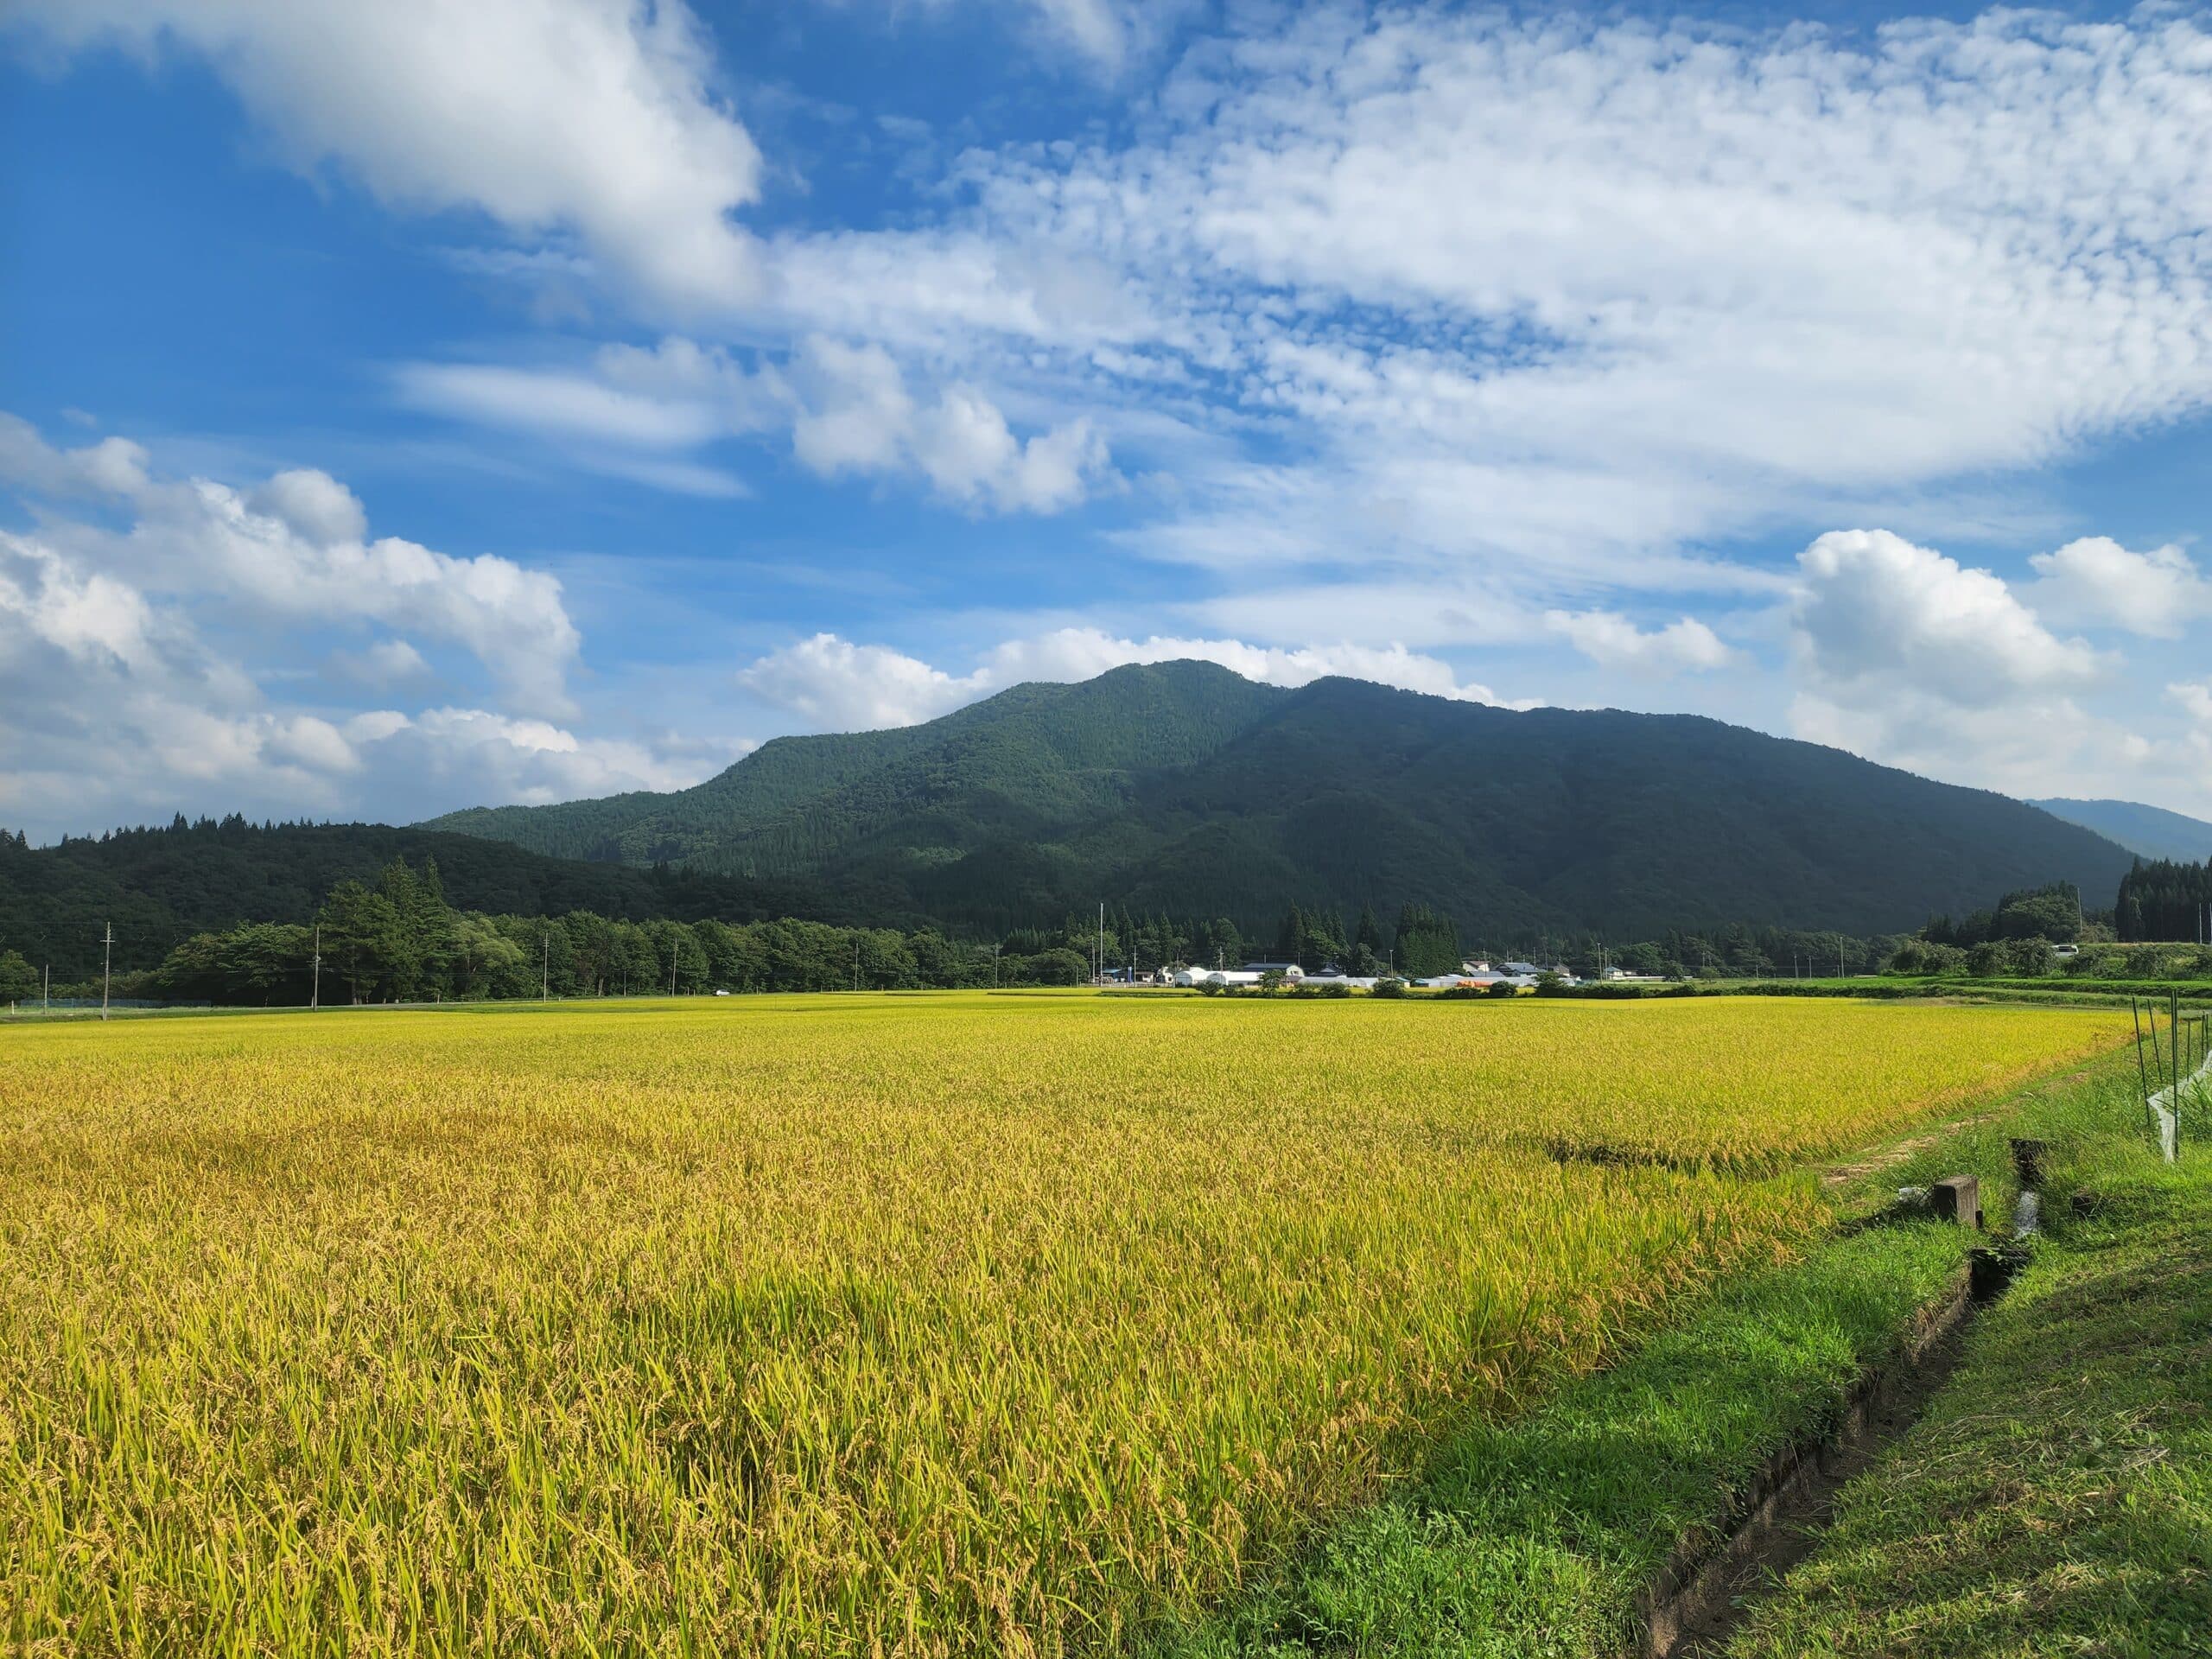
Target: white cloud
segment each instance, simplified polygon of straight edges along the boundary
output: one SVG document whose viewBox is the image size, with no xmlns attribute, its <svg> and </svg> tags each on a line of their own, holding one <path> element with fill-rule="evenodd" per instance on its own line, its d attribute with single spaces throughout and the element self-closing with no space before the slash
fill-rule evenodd
<svg viewBox="0 0 2212 1659">
<path fill-rule="evenodd" d="M 601 346 L 586 364 L 567 368 L 481 363 L 410 363 L 398 365 L 393 379 L 403 401 L 454 418 L 532 434 L 565 444 L 569 453 L 589 462 L 602 460 L 605 445 L 632 452 L 617 464 L 628 464 L 657 452 L 694 449 L 718 439 L 766 431 L 781 424 L 788 398 L 779 377 L 750 373 L 725 350 L 672 334 L 650 348 L 617 344 Z"/>
<path fill-rule="evenodd" d="M 394 207 L 410 211 L 479 210 L 518 238 L 571 232 L 651 302 L 690 309 L 725 309 L 753 296 L 760 282 L 755 245 L 728 216 L 759 197 L 761 161 L 748 133 L 712 90 L 717 75 L 711 47 L 683 0 L 16 0 L 7 21 L 58 52 L 79 52 L 116 43 L 149 57 L 179 49 L 203 58 L 264 125 L 283 159 L 305 174 L 332 164 Z"/>
<path fill-rule="evenodd" d="M 2120 24 L 2017 11 L 1849 34 L 1408 6 L 1318 5 L 1243 13 L 1249 31 L 1193 47 L 1135 136 L 965 152 L 954 175 L 976 206 L 909 230 L 781 237 L 769 314 L 780 327 L 873 341 L 904 369 L 925 358 L 941 385 L 1017 376 L 1092 421 L 1124 467 L 1173 478 L 1132 546 L 1234 569 L 1241 589 L 1263 588 L 1287 555 L 1376 580 L 1437 586 L 1475 566 L 1538 609 L 1601 610 L 1613 590 L 1669 588 L 1675 550 L 1787 524 L 1915 510 L 1921 526 L 1970 517 L 1960 478 L 2049 461 L 2091 439 L 2212 403 L 2212 210 L 2194 137 L 2212 125 L 2212 40 L 2197 20 L 2148 10 Z M 1221 439 L 1230 452 L 1126 436 L 1140 415 Z"/>
<path fill-rule="evenodd" d="M 1047 42 L 1071 48 L 1094 68 L 1109 75 L 1122 73 L 1138 59 L 1153 52 L 1179 22 L 1201 10 L 1203 0 L 1020 0 L 1034 18 L 1037 30 Z"/>
<path fill-rule="evenodd" d="M 474 802 L 544 801 L 628 790 L 686 787 L 738 756 L 744 746 L 585 737 L 553 722 L 466 708 L 355 712 L 271 702 L 245 664 L 217 651 L 175 601 L 165 601 L 39 537 L 0 531 L 0 822 L 43 839 L 119 823 L 162 821 L 175 811 L 284 816 L 308 814 L 405 822 Z M 361 654 L 364 663 L 400 671 L 421 669 L 422 658 L 404 640 L 383 639 Z"/>
<path fill-rule="evenodd" d="M 1206 0 L 993 0 L 996 9 L 1017 20 L 1037 45 L 1053 55 L 1071 54 L 1079 66 L 1109 79 L 1127 70 L 1136 60 L 1154 53 L 1177 24 L 1205 10 Z M 918 0 L 925 12 L 944 13 L 974 9 L 972 0 Z M 887 15 L 900 15 L 904 7 L 884 8 Z"/>
<path fill-rule="evenodd" d="M 2112 679 L 2112 665 L 2081 641 L 2053 635 L 2003 580 L 1884 531 L 1838 531 L 1817 538 L 1800 556 L 1801 590 L 1789 618 L 1803 682 L 1789 711 L 1795 734 L 1933 777 L 2024 796 L 2097 796 L 2167 801 L 2180 810 L 2202 810 L 2209 802 L 2202 771 L 2183 760 L 2174 733 L 2124 704 L 2117 714 L 2085 699 Z"/>
<path fill-rule="evenodd" d="M 645 448 L 696 446 L 718 435 L 721 428 L 709 410 L 696 403 L 663 400 L 614 388 L 584 375 L 481 364 L 416 364 L 404 365 L 396 377 L 403 397 L 413 404 L 462 419 L 564 438 L 607 442 Z"/>
<path fill-rule="evenodd" d="M 2072 697 L 2047 692 L 2025 696 L 2003 705 L 1964 706 L 1909 685 L 1899 685 L 1878 697 L 1842 699 L 1815 690 L 1799 694 L 1789 709 L 1794 734 L 1944 781 L 1991 789 L 2019 797 L 2091 796 L 2122 798 L 2183 798 L 2191 782 L 2161 769 L 2162 747 L 2127 727 L 2105 718 Z"/>
<path fill-rule="evenodd" d="M 958 679 L 913 658 L 880 645 L 857 645 L 825 632 L 760 658 L 737 674 L 738 683 L 753 696 L 798 715 L 815 729 L 844 731 L 876 729 L 914 724 L 937 716 L 985 694 L 988 684 L 980 673 Z"/>
<path fill-rule="evenodd" d="M 1081 418 L 1020 440 L 996 404 L 971 385 L 951 384 L 931 404 L 919 403 L 908 391 L 901 368 L 884 347 L 814 337 L 805 342 L 790 376 L 801 405 L 791 429 L 794 453 L 808 468 L 822 474 L 918 472 L 943 499 L 964 506 L 1005 512 L 1055 512 L 1080 503 L 1109 471 L 1109 459 L 1104 443 Z"/>
<path fill-rule="evenodd" d="M 2023 694 L 2086 687 L 2099 677 L 2099 658 L 2082 641 L 2058 639 L 2046 629 L 2001 579 L 1883 531 L 1847 531 L 1823 534 L 1799 556 L 1801 588 L 1792 616 L 1798 642 L 1812 672 L 1822 683 L 1883 696 L 1902 688 L 1969 709 L 2002 705 Z"/>
<path fill-rule="evenodd" d="M 148 456 L 143 447 L 121 437 L 111 437 L 89 446 L 67 450 L 48 446 L 34 425 L 11 414 L 0 412 L 0 477 L 35 493 L 63 499 L 109 496 L 131 497 L 148 486 Z"/>
<path fill-rule="evenodd" d="M 1257 645 L 1230 639 L 1185 638 L 1154 635 L 1141 639 L 1116 637 L 1094 628 L 1067 627 L 1029 639 L 1007 641 L 989 652 L 983 674 L 993 690 L 1026 680 L 1081 681 L 1127 664 L 1193 660 L 1212 662 L 1253 680 L 1291 688 L 1331 676 L 1349 677 L 1456 700 L 1496 704 L 1501 701 L 1485 684 L 1461 681 L 1449 664 L 1395 644 L 1382 647 L 1343 644 L 1291 648 Z"/>
<path fill-rule="evenodd" d="M 687 747 L 584 736 L 550 721 L 518 720 L 480 709 L 441 707 L 409 715 L 388 709 L 355 716 L 344 728 L 369 765 L 386 779 L 408 780 L 391 786 L 403 799 L 420 804 L 407 817 L 429 816 L 458 802 L 541 804 L 639 790 L 668 791 L 688 787 L 740 757 L 750 744 L 709 745 L 690 753 L 671 753 Z"/>
<path fill-rule="evenodd" d="M 650 350 L 620 346 L 601 347 L 589 365 L 567 368 L 483 364 L 413 363 L 399 366 L 394 380 L 403 401 L 458 419 L 547 439 L 579 465 L 683 493 L 732 496 L 748 493 L 731 474 L 682 457 L 712 443 L 789 427 L 794 454 L 810 470 L 823 475 L 912 475 L 925 480 L 940 499 L 972 511 L 1054 513 L 1077 505 L 1111 474 L 1107 445 L 1081 417 L 1018 437 L 1001 407 L 974 384 L 952 382 L 927 402 L 909 392 L 906 372 L 883 346 L 813 336 L 801 342 L 786 369 L 771 361 L 750 371 L 724 349 L 673 336 Z"/>
<path fill-rule="evenodd" d="M 2037 612 L 2063 617 L 2081 625 L 2113 626 L 2149 638 L 2179 639 L 2191 621 L 2212 616 L 2212 586 L 2180 547 L 2168 544 L 2143 554 L 2132 551 L 2108 537 L 2076 538 L 2052 552 L 2034 556 L 2029 562 L 2042 578 L 2028 593 Z"/>
<path fill-rule="evenodd" d="M 2166 688 L 2168 696 L 2183 708 L 2190 718 L 2203 728 L 2206 735 L 2212 735 L 2212 681 L 2199 683 L 2175 683 Z"/>
<path fill-rule="evenodd" d="M 917 724 L 1025 681 L 1077 682 L 1128 664 L 1192 660 L 1214 662 L 1253 680 L 1294 688 L 1331 675 L 1355 677 L 1453 699 L 1493 704 L 1500 701 L 1486 685 L 1460 681 L 1448 663 L 1394 645 L 1381 649 L 1344 645 L 1288 649 L 1255 645 L 1233 639 L 1153 636 L 1141 639 L 1121 638 L 1094 628 L 1068 627 L 998 645 L 973 671 L 959 677 L 886 646 L 856 645 L 826 632 L 761 658 L 739 673 L 738 683 L 754 696 L 799 715 L 815 729 L 864 730 Z"/>
<path fill-rule="evenodd" d="M 359 499 L 347 488 L 326 474 L 312 469 L 294 469 L 278 473 L 247 497 L 248 504 L 256 511 L 293 526 L 300 534 L 326 544 L 359 543 L 367 539 L 366 513 Z"/>
<path fill-rule="evenodd" d="M 340 677 L 379 690 L 421 683 L 434 677 L 429 664 L 415 646 L 403 639 L 389 638 L 375 641 L 360 652 L 340 651 L 331 654 L 331 670 Z"/>
<path fill-rule="evenodd" d="M 1546 613 L 1546 626 L 1569 640 L 1581 653 L 1600 665 L 1663 675 L 1682 671 L 1709 671 L 1728 665 L 1734 655 L 1707 624 L 1688 617 L 1649 631 L 1641 630 L 1630 620 L 1617 613 L 1599 610 L 1574 613 L 1554 610 Z"/>
<path fill-rule="evenodd" d="M 285 471 L 246 492 L 205 478 L 172 483 L 150 475 L 143 452 L 130 445 L 127 465 L 116 466 L 115 439 L 89 450 L 56 451 L 17 422 L 0 429 L 0 478 L 48 496 L 104 495 L 134 518 L 129 531 L 118 536 L 97 524 L 49 518 L 44 534 L 91 569 L 112 573 L 146 592 L 188 604 L 219 600 L 230 613 L 356 627 L 365 621 L 408 629 L 462 646 L 485 667 L 510 700 L 530 709 L 559 714 L 571 708 L 564 684 L 581 644 L 556 578 L 495 556 L 455 557 L 395 537 L 368 539 L 366 512 L 344 484 L 313 468 Z"/>
<path fill-rule="evenodd" d="M 79 569 L 49 547 L 18 536 L 0 531 L 0 614 L 9 618 L 14 635 L 4 659 L 12 667 L 35 645 L 49 648 L 78 666 L 108 665 L 127 672 L 148 669 L 160 656 L 153 613 L 141 594 L 106 575 Z"/>
</svg>

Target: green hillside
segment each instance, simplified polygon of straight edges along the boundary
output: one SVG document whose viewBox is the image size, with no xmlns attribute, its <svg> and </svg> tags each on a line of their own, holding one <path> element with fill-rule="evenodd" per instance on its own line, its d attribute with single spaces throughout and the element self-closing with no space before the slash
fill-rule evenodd
<svg viewBox="0 0 2212 1659">
<path fill-rule="evenodd" d="M 155 966 L 170 948 L 194 932 L 226 929 L 242 922 L 308 922 L 332 886 L 350 878 L 372 882 L 392 859 L 436 860 L 448 900 L 461 909 L 520 915 L 561 914 L 579 909 L 623 919 L 720 918 L 733 920 L 810 912 L 812 896 L 691 871 L 671 872 L 550 858 L 471 836 L 366 824 L 255 825 L 232 818 L 136 830 L 35 849 L 0 835 L 0 947 L 21 951 L 36 968 L 50 964 L 58 982 L 99 972 L 105 929 L 115 931 L 114 967 L 119 971 Z"/>
<path fill-rule="evenodd" d="M 1038 921 L 1100 900 L 1270 926 L 1287 902 L 1383 909 L 1413 899 L 1446 910 L 1471 937 L 1592 928 L 1619 939 L 1735 920 L 1879 933 L 1986 901 L 1988 893 L 2063 878 L 2095 894 L 2114 891 L 2131 859 L 2112 841 L 2003 796 L 1938 784 L 1827 749 L 1693 717 L 1549 709 L 1517 713 L 1332 678 L 1293 690 L 1258 685 L 1206 664 L 1125 667 L 1079 685 L 1023 685 L 936 721 L 890 732 L 779 739 L 696 789 L 558 805 L 458 812 L 425 827 L 510 841 L 543 854 L 683 865 L 817 892 L 842 912 L 883 922 L 993 929 Z"/>
<path fill-rule="evenodd" d="M 2056 798 L 2030 803 L 2064 820 L 2090 829 L 2145 858 L 2199 863 L 2212 859 L 2212 823 L 2157 807 L 2119 800 Z"/>
</svg>

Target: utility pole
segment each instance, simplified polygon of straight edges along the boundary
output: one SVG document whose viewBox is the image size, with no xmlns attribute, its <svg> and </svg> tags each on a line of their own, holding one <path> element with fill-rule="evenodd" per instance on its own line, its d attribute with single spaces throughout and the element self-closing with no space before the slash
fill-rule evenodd
<svg viewBox="0 0 2212 1659">
<path fill-rule="evenodd" d="M 677 975 L 680 953 L 678 942 L 671 939 L 671 997 L 677 995 Z"/>
<path fill-rule="evenodd" d="M 542 955 L 542 983 L 541 1001 L 550 1001 L 550 931 L 541 931 Z"/>
<path fill-rule="evenodd" d="M 50 991 L 51 971 L 49 963 L 44 966 L 44 984 L 42 995 L 42 1011 L 50 1013 Z"/>
<path fill-rule="evenodd" d="M 1102 900 L 1099 906 L 1097 938 L 1095 957 L 1094 982 L 1103 982 L 1103 905 Z"/>
<path fill-rule="evenodd" d="M 320 1003 L 319 997 L 321 957 L 320 946 L 320 923 L 315 925 L 314 939 L 313 983 L 311 994 L 311 1009 L 319 1009 Z"/>
<path fill-rule="evenodd" d="M 108 1017 L 111 968 L 112 927 L 110 923 L 105 925 L 104 953 L 102 1018 L 104 1022 Z"/>
<path fill-rule="evenodd" d="M 854 945 L 854 966 L 853 989 L 856 994 L 860 988 L 860 944 L 856 937 Z"/>
<path fill-rule="evenodd" d="M 994 963 L 994 989 L 1000 987 L 1000 957 L 1003 942 L 995 942 L 993 949 Z"/>
</svg>

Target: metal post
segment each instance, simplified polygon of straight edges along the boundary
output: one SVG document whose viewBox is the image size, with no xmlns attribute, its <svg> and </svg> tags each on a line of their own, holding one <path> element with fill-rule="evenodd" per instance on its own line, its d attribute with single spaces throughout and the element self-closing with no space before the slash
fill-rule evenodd
<svg viewBox="0 0 2212 1659">
<path fill-rule="evenodd" d="M 2139 1080 L 2146 1117 L 2150 1116 L 2152 1091 L 2149 1085 L 2147 1070 L 2143 1052 L 2143 1036 L 2140 1006 L 2138 999 L 2131 995 L 2131 1014 L 2135 1031 L 2135 1050 L 2139 1062 Z"/>
<path fill-rule="evenodd" d="M 2181 1025 L 2177 991 L 2170 992 L 2170 1014 L 2171 1040 L 2173 1047 L 2175 1081 L 2171 1106 L 2174 1122 L 2173 1140 L 2175 1156 L 2179 1157 L 2182 1138 L 2181 1118 L 2183 1098 L 2183 1077 L 2181 1051 Z"/>
</svg>

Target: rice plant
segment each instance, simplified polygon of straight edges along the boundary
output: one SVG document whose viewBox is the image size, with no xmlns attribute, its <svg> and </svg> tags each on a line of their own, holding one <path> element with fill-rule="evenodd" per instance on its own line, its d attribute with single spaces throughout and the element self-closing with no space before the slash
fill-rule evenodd
<svg viewBox="0 0 2212 1659">
<path fill-rule="evenodd" d="M 0 1031 L 0 1632 L 29 1652 L 929 1655 L 1089 1653 L 1216 1599 L 1325 1516 L 1414 1467 L 1446 1424 L 1598 1362 L 1688 1287 L 1790 1254 L 1827 1219 L 1806 1163 L 2118 1040 L 2126 1018 L 2067 1011 L 1725 1000 L 1608 1005 L 1262 1004 L 956 995 L 193 1020 Z"/>
</svg>

